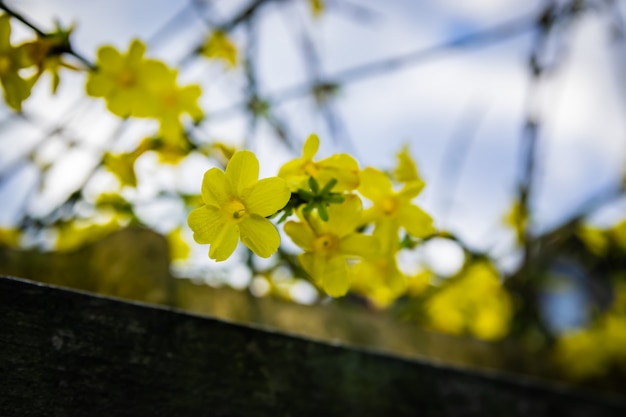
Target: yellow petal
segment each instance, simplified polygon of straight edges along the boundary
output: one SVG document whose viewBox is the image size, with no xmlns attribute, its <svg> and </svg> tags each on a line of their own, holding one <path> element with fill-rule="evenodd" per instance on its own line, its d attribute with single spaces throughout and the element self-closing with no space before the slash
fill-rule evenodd
<svg viewBox="0 0 626 417">
<path fill-rule="evenodd" d="M 225 175 L 223 171 L 218 168 L 210 168 L 204 175 L 202 185 L 202 198 L 204 203 L 209 206 L 222 207 L 229 199 L 229 192 Z"/>
<path fill-rule="evenodd" d="M 131 102 L 128 94 L 124 94 L 120 91 L 108 96 L 107 105 L 107 109 L 112 112 L 112 113 L 121 117 L 127 117 L 131 115 Z"/>
<path fill-rule="evenodd" d="M 218 208 L 211 206 L 203 206 L 190 212 L 188 219 L 188 225 L 194 233 L 193 237 L 196 242 L 202 244 L 212 243 L 215 237 L 221 223 L 223 223 L 223 217 Z"/>
<path fill-rule="evenodd" d="M 122 67 L 122 63 L 121 54 L 116 49 L 111 46 L 106 45 L 100 48 L 97 53 L 98 70 L 97 71 L 116 72 L 120 71 Z"/>
<path fill-rule="evenodd" d="M 360 176 L 360 185 L 358 191 L 365 197 L 374 202 L 382 200 L 393 193 L 392 185 L 387 175 L 383 172 L 373 168 L 368 167 L 361 171 Z"/>
<path fill-rule="evenodd" d="M 313 251 L 313 243 L 316 237 L 311 228 L 305 223 L 300 222 L 288 221 L 284 226 L 284 230 L 294 243 L 306 251 Z"/>
<path fill-rule="evenodd" d="M 209 252 L 209 257 L 219 262 L 228 259 L 238 245 L 240 231 L 238 225 L 233 222 L 223 222 L 220 226 L 211 244 Z"/>
<path fill-rule="evenodd" d="M 351 256 L 357 256 L 367 258 L 372 258 L 379 254 L 380 247 L 379 244 L 378 239 L 372 236 L 365 235 L 358 233 L 353 233 L 340 240 L 339 245 L 339 251 L 342 255 Z"/>
<path fill-rule="evenodd" d="M 146 45 L 141 41 L 137 39 L 134 39 L 131 44 L 128 51 L 127 56 L 127 62 L 134 64 L 138 63 L 141 61 L 146 50 Z"/>
<path fill-rule="evenodd" d="M 96 97 L 103 97 L 109 94 L 114 86 L 114 84 L 110 77 L 100 73 L 90 73 L 86 85 L 86 91 L 89 96 Z"/>
<path fill-rule="evenodd" d="M 398 194 L 400 198 L 407 200 L 411 200 L 417 196 L 425 186 L 425 182 L 420 179 L 407 182 L 403 188 Z"/>
<path fill-rule="evenodd" d="M 8 15 L 2 15 L 0 18 L 0 51 L 5 51 L 11 48 L 10 41 L 11 28 L 10 23 L 10 19 Z"/>
<path fill-rule="evenodd" d="M 329 219 L 324 228 L 324 230 L 328 230 L 340 238 L 348 234 L 353 233 L 360 223 L 362 210 L 361 201 L 356 195 L 348 195 L 343 203 L 339 204 L 331 204 L 328 208 Z"/>
<path fill-rule="evenodd" d="M 420 180 L 417 168 L 415 161 L 411 157 L 408 145 L 405 145 L 402 150 L 402 151 L 397 154 L 398 165 L 396 167 L 393 174 L 395 178 L 398 182 L 408 182 L 413 181 Z"/>
<path fill-rule="evenodd" d="M 347 191 L 356 189 L 360 184 L 358 162 L 351 156 L 347 154 L 335 154 L 318 162 L 319 172 L 316 177 L 321 186 L 325 185 L 332 178 L 336 179 L 337 183 L 332 191 Z"/>
<path fill-rule="evenodd" d="M 267 258 L 277 251 L 280 244 L 280 237 L 274 225 L 269 220 L 255 214 L 251 214 L 239 223 L 241 237 L 241 241 L 251 250 L 260 257 Z"/>
<path fill-rule="evenodd" d="M 311 161 L 315 155 L 318 151 L 320 142 L 319 137 L 315 134 L 311 134 L 307 139 L 303 147 L 303 154 L 302 158 L 306 160 Z"/>
<path fill-rule="evenodd" d="M 418 238 L 426 237 L 434 233 L 435 229 L 433 225 L 433 220 L 428 214 L 418 207 L 414 205 L 407 205 L 409 204 L 400 206 L 398 213 L 398 220 L 401 226 L 411 235 Z"/>
<path fill-rule="evenodd" d="M 235 196 L 240 197 L 247 191 L 257 182 L 259 171 L 259 163 L 254 153 L 245 150 L 236 152 L 230 160 L 226 169 L 226 178 L 230 185 L 231 191 Z"/>
<path fill-rule="evenodd" d="M 255 213 L 263 217 L 269 216 L 275 213 L 286 205 L 290 198 L 291 194 L 287 186 L 286 181 L 281 178 L 275 177 L 260 180 L 252 188 L 249 195 L 247 195 L 244 201 L 247 209 L 250 213 Z"/>
<path fill-rule="evenodd" d="M 340 256 L 335 256 L 327 259 L 324 265 L 324 270 L 323 275 L 321 278 L 321 283 L 322 287 L 327 294 L 332 297 L 340 297 L 346 294 L 350 286 L 347 264 L 344 258 Z"/>
</svg>

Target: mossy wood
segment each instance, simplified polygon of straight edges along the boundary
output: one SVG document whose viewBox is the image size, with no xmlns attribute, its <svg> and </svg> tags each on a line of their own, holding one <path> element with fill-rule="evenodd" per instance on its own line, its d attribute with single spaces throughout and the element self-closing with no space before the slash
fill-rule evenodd
<svg viewBox="0 0 626 417">
<path fill-rule="evenodd" d="M 201 416 L 404 416 L 484 416 L 626 416 L 626 406 L 618 400 L 516 378 L 471 372 L 316 342 L 250 327 L 77 292 L 0 276 L 0 416 L 7 416 Z"/>
</svg>

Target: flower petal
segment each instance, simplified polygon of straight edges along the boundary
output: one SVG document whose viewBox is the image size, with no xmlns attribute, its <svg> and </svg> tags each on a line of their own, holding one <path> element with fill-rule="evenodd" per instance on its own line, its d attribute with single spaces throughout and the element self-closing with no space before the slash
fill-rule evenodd
<svg viewBox="0 0 626 417">
<path fill-rule="evenodd" d="M 289 221 L 284 226 L 284 230 L 294 243 L 306 251 L 312 251 L 313 247 L 313 243 L 316 237 L 311 228 L 305 223 L 301 222 Z"/>
<path fill-rule="evenodd" d="M 215 237 L 220 225 L 223 221 L 223 217 L 217 207 L 209 206 L 202 206 L 190 212 L 188 219 L 188 225 L 194 233 L 193 237 L 196 242 L 202 244 L 212 243 Z"/>
<path fill-rule="evenodd" d="M 234 195 L 238 197 L 241 197 L 247 189 L 251 188 L 258 180 L 259 168 L 259 163 L 254 153 L 245 150 L 236 152 L 230 160 L 226 169 L 226 178 L 230 185 L 231 190 Z"/>
<path fill-rule="evenodd" d="M 337 184 L 333 187 L 333 191 L 338 192 L 356 189 L 360 184 L 358 162 L 351 156 L 347 154 L 335 154 L 318 162 L 319 172 L 316 176 L 316 178 L 322 187 L 326 184 L 333 178 L 337 180 Z"/>
<path fill-rule="evenodd" d="M 10 38 L 11 30 L 10 21 L 10 17 L 7 15 L 2 15 L 0 18 L 0 50 L 5 51 L 11 49 Z"/>
<path fill-rule="evenodd" d="M 319 137 L 315 134 L 311 134 L 307 139 L 303 147 L 303 154 L 302 159 L 312 161 L 313 158 L 318 151 L 320 142 Z"/>
<path fill-rule="evenodd" d="M 393 193 L 392 184 L 387 175 L 383 172 L 373 168 L 368 167 L 361 171 L 360 176 L 360 185 L 358 191 L 365 197 L 374 202 L 379 201 Z"/>
<path fill-rule="evenodd" d="M 249 212 L 257 214 L 263 217 L 269 216 L 275 213 L 286 205 L 290 198 L 291 194 L 285 180 L 277 177 L 273 177 L 259 180 L 253 187 L 249 195 L 247 195 L 244 201 L 246 207 Z"/>
<path fill-rule="evenodd" d="M 241 221 L 239 224 L 241 235 L 241 241 L 251 250 L 260 257 L 267 258 L 276 252 L 280 244 L 280 237 L 276 228 L 269 220 L 255 214 L 251 214 Z"/>
<path fill-rule="evenodd" d="M 327 259 L 324 265 L 324 270 L 323 275 L 321 278 L 321 283 L 322 287 L 327 294 L 332 297 L 340 297 L 346 294 L 350 286 L 350 282 L 348 274 L 348 270 L 346 260 L 340 256 L 334 256 Z"/>
<path fill-rule="evenodd" d="M 227 259 L 234 251 L 237 246 L 239 239 L 239 226 L 233 222 L 223 222 L 219 228 L 211 244 L 209 252 L 209 257 L 219 262 Z"/>
<path fill-rule="evenodd" d="M 361 221 L 362 210 L 361 201 L 356 195 L 347 195 L 344 202 L 340 204 L 331 204 L 328 208 L 329 220 L 322 225 L 324 230 L 331 232 L 340 238 L 348 234 L 353 233 Z"/>
<path fill-rule="evenodd" d="M 372 236 L 365 235 L 358 233 L 353 233 L 340 240 L 339 245 L 339 251 L 342 255 L 351 256 L 357 256 L 365 258 L 372 258 L 379 254 L 380 246 L 378 239 Z"/>
<path fill-rule="evenodd" d="M 401 226 L 411 235 L 418 238 L 425 237 L 435 232 L 435 229 L 433 225 L 433 219 L 425 212 L 417 206 L 410 204 L 403 204 L 398 210 L 398 220 Z"/>
<path fill-rule="evenodd" d="M 229 192 L 226 177 L 223 171 L 218 168 L 212 168 L 205 172 L 202 183 L 202 198 L 204 203 L 211 206 L 220 207 L 224 205 L 229 200 Z"/>
</svg>

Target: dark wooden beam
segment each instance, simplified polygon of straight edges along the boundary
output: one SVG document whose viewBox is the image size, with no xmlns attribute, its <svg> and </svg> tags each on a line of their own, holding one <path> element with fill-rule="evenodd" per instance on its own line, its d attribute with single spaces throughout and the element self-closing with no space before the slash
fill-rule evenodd
<svg viewBox="0 0 626 417">
<path fill-rule="evenodd" d="M 619 399 L 525 379 L 458 369 L 312 341 L 255 328 L 191 315 L 165 309 L 126 302 L 0 276 L 0 416 L 89 416 L 93 417 L 156 416 L 417 416 L 626 416 L 626 405 Z"/>
</svg>

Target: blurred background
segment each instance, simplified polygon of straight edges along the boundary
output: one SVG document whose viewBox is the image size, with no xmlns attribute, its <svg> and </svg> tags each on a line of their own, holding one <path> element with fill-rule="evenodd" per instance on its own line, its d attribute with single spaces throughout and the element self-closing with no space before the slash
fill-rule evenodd
<svg viewBox="0 0 626 417">
<path fill-rule="evenodd" d="M 510 0 L 435 1 L 261 0 L 151 0 L 92 2 L 73 0 L 16 0 L 1 3 L 43 32 L 75 24 L 67 61 L 82 69 L 78 56 L 93 64 L 100 46 L 109 44 L 124 52 L 135 37 L 147 43 L 147 55 L 179 69 L 179 83 L 201 85 L 204 116 L 199 122 L 185 121 L 185 147 L 175 150 L 154 147 L 126 160 L 114 156 L 134 154 L 146 137 L 158 141 L 157 121 L 118 118 L 106 110 L 105 102 L 85 95 L 86 70 L 61 70 L 61 83 L 53 96 L 46 73 L 17 113 L 5 106 L 0 111 L 0 244 L 5 246 L 0 272 L 20 275 L 53 273 L 70 278 L 59 264 L 74 264 L 74 274 L 89 281 L 89 272 L 120 264 L 123 255 L 97 256 L 88 246 L 128 226 L 156 232 L 148 237 L 129 231 L 113 245 L 130 253 L 144 246 L 133 239 L 164 237 L 168 250 L 152 254 L 173 276 L 214 287 L 231 287 L 254 298 L 267 296 L 305 304 L 348 306 L 362 313 L 413 322 L 429 330 L 490 341 L 521 341 L 527 352 L 543 352 L 568 379 L 601 381 L 608 386 L 623 379 L 626 362 L 626 298 L 623 294 L 626 241 L 624 179 L 626 156 L 624 2 L 613 0 L 514 1 Z M 296 249 L 285 237 L 283 254 L 261 261 L 241 246 L 230 260 L 217 264 L 207 258 L 207 247 L 193 243 L 185 218 L 197 205 L 203 173 L 212 166 L 223 166 L 233 149 L 251 148 L 261 161 L 261 176 L 275 175 L 282 164 L 300 154 L 305 138 L 314 131 L 321 138 L 320 158 L 340 151 L 352 154 L 362 166 L 393 170 L 396 155 L 406 144 L 427 186 L 416 202 L 433 217 L 441 236 L 422 242 L 412 242 L 397 258 L 408 283 L 406 290 L 383 302 L 373 294 L 356 292 L 341 300 L 326 299 L 288 260 Z M 103 287 L 74 281 L 75 287 L 160 302 L 171 298 L 176 285 L 147 279 L 139 288 L 143 296 L 120 289 L 142 267 L 135 265 Z M 215 30 L 226 34 L 234 49 L 227 53 L 202 54 L 202 49 Z M 11 37 L 15 44 L 34 38 L 33 29 L 13 18 Z M 158 275 L 153 258 L 142 256 L 151 277 Z M 97 268 L 83 263 L 97 258 Z M 129 255 L 125 263 L 142 263 Z"/>
</svg>

